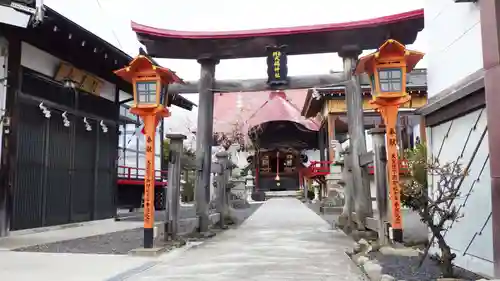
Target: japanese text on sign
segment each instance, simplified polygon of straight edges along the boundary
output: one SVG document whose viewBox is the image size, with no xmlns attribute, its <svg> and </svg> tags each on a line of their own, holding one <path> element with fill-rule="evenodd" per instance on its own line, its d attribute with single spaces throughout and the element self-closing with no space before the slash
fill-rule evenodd
<svg viewBox="0 0 500 281">
<path fill-rule="evenodd" d="M 272 55 L 274 59 L 274 76 L 275 78 L 279 79 L 281 78 L 280 73 L 280 62 L 281 52 L 279 51 L 274 51 L 272 54 Z"/>
<path fill-rule="evenodd" d="M 154 161 L 153 140 L 150 136 L 146 136 L 146 160 L 147 158 L 146 165 L 145 178 L 144 201 L 144 217 L 145 227 L 149 228 L 153 228 L 153 222 L 154 218 L 153 217 L 154 207 L 153 205 L 154 195 L 153 191 L 154 187 L 154 170 L 153 165 L 154 165 L 152 161 Z"/>
<path fill-rule="evenodd" d="M 144 213 L 145 223 L 148 228 L 151 224 L 152 214 L 150 198 L 151 194 L 152 180 L 151 176 L 152 164 L 150 160 L 148 160 L 146 166 L 145 184 L 144 197 Z"/>
<path fill-rule="evenodd" d="M 389 156 L 388 159 L 389 177 L 390 191 L 392 206 L 392 227 L 396 229 L 402 229 L 401 208 L 400 197 L 399 174 L 399 160 L 397 150 L 397 137 L 396 132 L 394 128 L 389 128 L 387 136 L 388 152 Z"/>
<path fill-rule="evenodd" d="M 284 50 L 284 46 L 280 47 L 267 47 L 267 60 L 268 84 L 273 85 L 282 85 L 288 83 L 287 78 L 287 56 Z"/>
</svg>

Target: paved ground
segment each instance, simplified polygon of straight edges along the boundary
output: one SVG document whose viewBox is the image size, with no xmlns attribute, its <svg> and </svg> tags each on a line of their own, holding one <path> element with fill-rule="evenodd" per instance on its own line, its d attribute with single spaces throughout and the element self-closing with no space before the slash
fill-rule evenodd
<svg viewBox="0 0 500 281">
<path fill-rule="evenodd" d="M 35 253 L 4 251 L 0 251 L 0 280 L 4 281 L 60 281 L 116 281 L 123 280 L 119 274 L 133 269 L 138 270 L 145 267 L 154 262 L 151 259 L 118 255 L 105 255 L 46 253 Z M 108 279 L 114 276 L 118 276 L 118 278 Z"/>
<path fill-rule="evenodd" d="M 344 253 L 352 244 L 351 240 L 338 231 L 331 230 L 328 224 L 298 200 L 289 198 L 267 200 L 257 211 L 238 228 L 225 231 L 203 243 L 195 242 L 157 258 L 144 258 L 119 255 L 14 252 L 6 250 L 9 246 L 30 245 L 38 241 L 48 242 L 61 239 L 65 240 L 120 229 L 125 229 L 136 226 L 137 222 L 119 222 L 103 221 L 77 227 L 43 232 L 22 232 L 1 241 L 5 250 L 0 249 L 0 280 L 30 281 L 35 279 L 40 281 L 59 280 L 75 281 L 166 280 L 211 280 L 215 281 L 230 280 L 276 280 L 366 280 Z"/>
<path fill-rule="evenodd" d="M 352 241 L 339 231 L 331 229 L 327 222 L 299 201 L 292 198 L 276 198 L 265 202 L 258 210 L 237 229 L 229 230 L 202 244 L 183 251 L 165 255 L 161 258 L 158 264 L 134 276 L 128 276 L 128 280 L 135 281 L 146 280 L 150 281 L 161 280 L 210 280 L 214 281 L 231 280 L 268 280 L 272 281 L 289 280 L 314 281 L 331 280 L 339 281 L 346 280 L 366 280 L 344 252 L 352 246 Z"/>
</svg>

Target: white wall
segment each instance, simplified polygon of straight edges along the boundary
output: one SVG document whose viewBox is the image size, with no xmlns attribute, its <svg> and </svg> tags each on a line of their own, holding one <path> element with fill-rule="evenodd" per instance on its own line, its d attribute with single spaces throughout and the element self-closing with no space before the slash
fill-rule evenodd
<svg viewBox="0 0 500 281">
<path fill-rule="evenodd" d="M 481 140 L 481 136 L 487 125 L 485 110 L 478 110 L 467 115 L 427 129 L 429 151 L 434 157 L 438 157 L 441 163 L 459 160 L 464 165 L 470 164 L 470 170 L 460 187 L 461 196 L 453 202 L 465 216 L 457 222 L 453 223 L 447 232 L 445 238 L 457 256 L 455 260 L 455 264 L 468 270 L 489 276 L 493 276 L 493 260 L 491 215 L 491 187 L 489 179 L 488 141 L 487 135 Z M 479 8 L 477 3 L 456 3 L 452 0 L 425 0 L 425 27 L 429 41 L 428 62 L 428 93 L 430 98 L 483 67 Z M 429 177 L 431 193 L 436 186 L 437 178 Z M 438 251 L 437 247 L 433 247 L 432 251 Z M 463 149 L 462 158 L 459 154 Z M 478 147 L 477 153 L 473 151 Z"/>
<path fill-rule="evenodd" d="M 7 77 L 8 49 L 8 43 L 6 39 L 0 36 L 0 80 Z M 7 81 L 5 80 L 2 82 L 0 82 L 0 116 L 3 116 L 5 112 L 6 93 L 7 87 Z M 1 155 L 3 144 L 2 146 L 3 134 L 3 122 L 0 122 L 0 155 Z"/>
<path fill-rule="evenodd" d="M 56 73 L 60 63 L 62 60 L 27 43 L 22 42 L 22 50 L 21 65 L 50 77 L 54 77 Z M 100 95 L 101 97 L 109 100 L 114 101 L 114 85 L 100 78 L 104 83 Z M 81 69 L 85 71 L 87 70 Z"/>
<path fill-rule="evenodd" d="M 442 164 L 458 160 L 463 166 L 470 165 L 467 175 L 460 186 L 460 195 L 454 202 L 464 216 L 452 225 L 446 233 L 445 237 L 449 245 L 457 255 L 455 264 L 468 270 L 490 276 L 494 275 L 491 215 L 492 210 L 491 201 L 490 167 L 488 145 L 488 132 L 482 139 L 481 136 L 487 127 L 486 109 L 482 109 L 432 128 L 428 137 L 430 150 L 434 157 L 438 157 Z M 437 177 L 431 178 L 430 192 L 435 192 L 437 184 Z M 459 156 L 462 150 L 462 157 Z M 432 250 L 437 251 L 437 247 Z"/>
<path fill-rule="evenodd" d="M 413 143 L 416 144 L 417 136 L 421 141 L 420 130 L 420 124 L 416 124 L 416 125 L 412 127 L 413 135 Z"/>
<path fill-rule="evenodd" d="M 303 164 L 306 166 L 309 166 L 312 161 L 320 161 L 320 150 L 305 150 L 304 153 L 308 158 L 308 162 Z"/>
<path fill-rule="evenodd" d="M 456 3 L 452 0 L 426 0 L 425 5 L 425 28 L 428 40 L 428 53 L 426 54 L 428 61 L 427 77 L 428 85 L 428 94 L 430 98 L 455 83 L 482 68 L 482 56 L 479 8 L 477 3 Z"/>
</svg>

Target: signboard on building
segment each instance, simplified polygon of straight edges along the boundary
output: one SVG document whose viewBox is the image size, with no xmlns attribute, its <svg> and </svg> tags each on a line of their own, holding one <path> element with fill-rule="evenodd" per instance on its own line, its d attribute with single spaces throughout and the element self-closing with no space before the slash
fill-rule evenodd
<svg viewBox="0 0 500 281">
<path fill-rule="evenodd" d="M 36 0 L 0 0 L 0 24 L 2 23 L 19 27 L 26 28 L 30 20 L 31 15 L 36 13 Z"/>
<path fill-rule="evenodd" d="M 58 70 L 55 76 L 55 80 L 62 82 L 66 79 L 68 79 L 75 83 L 75 87 L 86 92 L 99 96 L 103 83 L 100 79 L 93 75 L 78 69 L 67 63 L 63 62 L 60 65 Z"/>
<path fill-rule="evenodd" d="M 17 5 L 15 4 L 20 4 L 31 8 L 35 8 L 36 6 L 36 0 L 0 0 L 0 5 L 9 6 L 11 6 L 13 3 L 15 8 Z"/>
<path fill-rule="evenodd" d="M 287 55 L 285 51 L 286 46 L 279 46 L 281 47 L 274 46 L 270 46 L 266 48 L 267 54 L 267 64 L 268 82 L 267 80 L 268 85 L 273 86 L 285 85 L 288 84 L 287 76 L 288 72 L 287 61 Z"/>
</svg>

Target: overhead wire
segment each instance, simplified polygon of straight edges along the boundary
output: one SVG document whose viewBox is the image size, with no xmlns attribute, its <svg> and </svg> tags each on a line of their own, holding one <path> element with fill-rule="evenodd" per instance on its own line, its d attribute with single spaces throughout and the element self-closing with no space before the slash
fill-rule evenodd
<svg viewBox="0 0 500 281">
<path fill-rule="evenodd" d="M 118 44 L 120 49 L 123 50 L 123 47 L 119 38 L 117 35 L 115 30 L 112 24 L 109 24 L 109 26 L 113 35 Z M 104 8 L 102 6 L 100 0 L 96 0 L 98 6 L 101 12 L 102 13 L 106 14 L 106 12 Z M 106 19 L 108 18 L 104 16 L 103 18 L 107 18 Z"/>
</svg>

